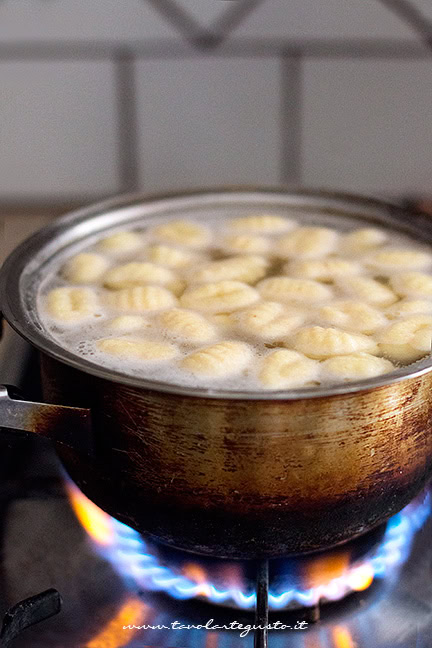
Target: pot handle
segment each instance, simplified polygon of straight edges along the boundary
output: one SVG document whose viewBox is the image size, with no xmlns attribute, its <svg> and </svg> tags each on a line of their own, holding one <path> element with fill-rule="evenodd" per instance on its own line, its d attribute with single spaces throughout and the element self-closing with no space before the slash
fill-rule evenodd
<svg viewBox="0 0 432 648">
<path fill-rule="evenodd" d="M 55 446 L 60 445 L 81 453 L 94 456 L 93 434 L 91 420 L 91 411 L 88 409 L 40 403 L 22 400 L 11 395 L 17 391 L 12 387 L 0 384 L 0 421 L 2 428 L 9 428 L 1 431 L 2 436 L 9 435 L 15 437 L 20 434 L 26 436 L 33 434 L 50 440 Z"/>
</svg>

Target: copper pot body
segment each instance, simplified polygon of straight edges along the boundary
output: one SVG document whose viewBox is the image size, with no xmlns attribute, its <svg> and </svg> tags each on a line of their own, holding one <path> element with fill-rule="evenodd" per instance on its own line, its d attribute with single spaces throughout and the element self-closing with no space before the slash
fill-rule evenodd
<svg viewBox="0 0 432 648">
<path fill-rule="evenodd" d="M 92 407 L 97 461 L 66 449 L 58 449 L 67 471 L 88 497 L 113 516 L 160 541 L 182 549 L 226 557 L 251 558 L 309 552 L 334 546 L 369 530 L 395 514 L 418 493 L 432 474 L 432 373 L 358 393 L 300 400 L 232 400 L 189 397 L 140 389 L 97 379 L 42 355 L 43 394 L 49 402 Z"/>
</svg>

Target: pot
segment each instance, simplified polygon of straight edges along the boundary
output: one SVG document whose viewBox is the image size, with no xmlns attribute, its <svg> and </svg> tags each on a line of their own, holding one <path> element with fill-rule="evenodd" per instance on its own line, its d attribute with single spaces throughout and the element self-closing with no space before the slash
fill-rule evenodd
<svg viewBox="0 0 432 648">
<path fill-rule="evenodd" d="M 65 216 L 34 235 L 17 248 L 6 261 L 0 275 L 0 296 L 3 314 L 12 327 L 40 352 L 44 400 L 52 405 L 33 404 L 11 399 L 6 390 L 0 393 L 0 421 L 5 425 L 52 439 L 67 472 L 89 498 L 109 514 L 158 541 L 188 551 L 229 558 L 274 557 L 326 549 L 373 529 L 402 508 L 421 490 L 432 474 L 432 362 L 430 357 L 387 375 L 346 385 L 275 392 L 236 392 L 185 387 L 136 378 L 103 368 L 62 348 L 43 328 L 36 307 L 36 294 L 40 283 L 60 255 L 84 239 L 90 240 L 114 228 L 126 228 L 145 219 L 151 224 L 164 217 L 200 211 L 212 219 L 227 211 L 295 210 L 298 221 L 317 218 L 342 229 L 370 225 L 394 229 L 432 244 L 432 232 L 427 218 L 421 215 L 413 216 L 391 204 L 346 195 L 304 191 L 227 189 L 157 197 L 134 198 L 112 201 Z"/>
</svg>

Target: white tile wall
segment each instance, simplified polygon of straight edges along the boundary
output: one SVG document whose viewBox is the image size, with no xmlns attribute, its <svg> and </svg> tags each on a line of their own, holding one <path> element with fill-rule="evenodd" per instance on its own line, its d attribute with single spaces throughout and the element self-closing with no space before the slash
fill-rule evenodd
<svg viewBox="0 0 432 648">
<path fill-rule="evenodd" d="M 279 64 L 278 60 L 238 58 L 211 57 L 198 60 L 150 61 L 137 63 L 140 126 L 141 179 L 145 189 L 154 190 L 221 183 L 245 183 L 249 182 L 276 183 L 279 179 L 280 148 L 279 143 Z"/>
<path fill-rule="evenodd" d="M 70 194 L 97 195 L 116 192 L 118 185 L 117 177 L 115 109 L 112 68 L 110 62 L 90 63 L 74 62 L 52 63 L 22 62 L 18 63 L 0 63 L 0 196 L 38 196 Z"/>
<path fill-rule="evenodd" d="M 140 177 L 144 189 L 161 189 L 191 185 L 250 182 L 275 183 L 280 180 L 281 144 L 280 125 L 291 121 L 280 117 L 280 61 L 267 58 L 244 58 L 203 55 L 189 58 L 137 61 Z M 385 192 L 425 191 L 432 185 L 431 92 L 432 71 L 431 60 L 305 60 L 303 135 L 304 182 L 356 190 Z M 59 197 L 70 194 L 78 198 L 118 191 L 118 130 L 113 70 L 110 61 L 91 62 L 49 61 L 3 62 L 0 56 L 0 202 L 6 198 Z M 0 0 L 0 55 L 4 44 L 50 41 L 60 44 L 73 41 L 151 43 L 167 40 L 177 44 L 182 36 L 147 0 Z M 377 0 L 264 0 L 229 37 L 235 38 L 320 39 L 384 39 L 419 42 L 412 29 Z M 203 27 L 210 26 L 242 0 L 175 0 Z M 432 20 L 432 0 L 410 0 L 420 9 Z M 284 133 L 283 142 L 297 139 Z"/>
<path fill-rule="evenodd" d="M 58 41 L 74 39 L 79 40 L 107 40 L 111 41 L 126 40 L 168 38 L 176 37 L 176 31 L 144 0 L 15 0 L 1 0 L 0 5 L 0 42 L 14 42 L 22 40 L 37 41 L 41 40 Z"/>
<path fill-rule="evenodd" d="M 376 37 L 402 39 L 415 39 L 415 34 L 401 20 L 375 0 L 266 0 L 263 4 L 258 6 L 235 31 L 234 36 L 265 37 L 275 37 L 300 40 L 303 38 L 318 39 L 334 38 L 338 39 L 351 38 L 372 38 Z M 432 0 L 422 0 L 428 2 Z"/>
<path fill-rule="evenodd" d="M 305 64 L 303 134 L 304 150 L 303 157 L 304 183 L 319 186 L 335 187 L 364 192 L 390 192 L 432 191 L 432 66 L 430 61 L 335 60 L 331 61 L 310 61 Z"/>
</svg>

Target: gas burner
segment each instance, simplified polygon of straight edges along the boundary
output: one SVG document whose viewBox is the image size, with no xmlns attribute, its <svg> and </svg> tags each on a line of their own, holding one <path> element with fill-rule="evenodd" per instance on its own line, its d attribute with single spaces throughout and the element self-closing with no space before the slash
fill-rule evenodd
<svg viewBox="0 0 432 648">
<path fill-rule="evenodd" d="M 211 559 L 182 552 L 154 544 L 142 538 L 137 532 L 106 514 L 83 495 L 73 484 L 69 483 L 67 487 L 71 503 L 79 520 L 103 557 L 108 560 L 129 584 L 133 581 L 139 589 L 166 593 L 176 599 L 203 599 L 217 605 L 248 610 L 256 607 L 256 580 L 257 566 L 254 562 Z M 432 500 L 430 493 L 426 492 L 415 499 L 383 527 L 332 550 L 304 556 L 269 560 L 269 610 L 285 610 L 315 606 L 321 603 L 337 601 L 351 593 L 364 591 L 377 579 L 392 579 L 397 577 L 400 568 L 409 556 L 415 534 L 424 524 L 431 512 Z"/>
</svg>

